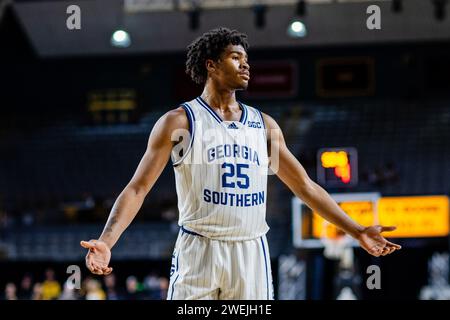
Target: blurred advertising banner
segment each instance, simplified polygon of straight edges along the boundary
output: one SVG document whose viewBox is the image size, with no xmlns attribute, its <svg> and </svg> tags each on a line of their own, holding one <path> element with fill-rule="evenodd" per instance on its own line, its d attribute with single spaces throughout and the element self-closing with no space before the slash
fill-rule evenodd
<svg viewBox="0 0 450 320">
<path fill-rule="evenodd" d="M 251 78 L 249 84 L 248 89 L 241 94 L 245 98 L 289 98 L 294 97 L 297 93 L 297 66 L 295 62 L 291 61 L 250 61 L 251 69 L 250 67 Z"/>
<path fill-rule="evenodd" d="M 418 237 L 443 237 L 449 235 L 449 198 L 446 196 L 419 196 L 415 197 L 383 197 L 379 199 L 378 206 L 379 223 L 385 225 L 389 225 L 397 226 L 397 229 L 389 233 L 389 237 L 405 237 L 409 238 Z"/>
</svg>

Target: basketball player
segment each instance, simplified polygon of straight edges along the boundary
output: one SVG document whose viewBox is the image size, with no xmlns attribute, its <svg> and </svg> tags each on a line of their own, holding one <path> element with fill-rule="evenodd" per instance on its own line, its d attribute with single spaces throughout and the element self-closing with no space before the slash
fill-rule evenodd
<svg viewBox="0 0 450 320">
<path fill-rule="evenodd" d="M 256 109 L 236 100 L 235 91 L 247 89 L 250 75 L 247 52 L 248 46 L 246 35 L 224 28 L 218 28 L 204 34 L 188 46 L 186 70 L 194 82 L 204 84 L 204 90 L 200 96 L 163 115 L 156 123 L 149 137 L 147 149 L 133 177 L 116 200 L 104 229 L 98 240 L 82 241 L 81 245 L 89 250 L 86 257 L 86 265 L 93 274 L 106 275 L 113 271 L 109 265 L 112 248 L 137 214 L 146 196 L 171 157 L 175 173 L 178 202 L 180 230 L 173 253 L 168 299 L 273 299 L 273 290 L 269 251 L 266 235 L 269 228 L 266 222 L 267 176 L 269 168 L 300 198 L 316 212 L 356 239 L 366 251 L 375 256 L 386 255 L 400 249 L 399 245 L 389 242 L 380 233 L 384 231 L 392 231 L 396 227 L 372 226 L 361 226 L 344 213 L 328 193 L 308 177 L 303 167 L 287 148 L 279 126 L 274 119 Z"/>
</svg>

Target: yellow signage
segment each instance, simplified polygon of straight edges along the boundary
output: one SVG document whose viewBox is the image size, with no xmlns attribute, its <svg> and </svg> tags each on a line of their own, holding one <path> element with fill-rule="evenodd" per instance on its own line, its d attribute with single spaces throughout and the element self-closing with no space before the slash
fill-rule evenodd
<svg viewBox="0 0 450 320">
<path fill-rule="evenodd" d="M 393 226 L 397 226 L 397 230 L 385 234 L 392 237 L 446 237 L 449 233 L 449 200 L 447 196 L 419 196 L 417 197 L 390 197 L 380 198 L 378 203 L 379 223 L 383 225 Z"/>
<path fill-rule="evenodd" d="M 377 224 L 398 227 L 395 231 L 384 233 L 386 237 L 408 238 L 429 237 L 444 237 L 449 235 L 449 198 L 446 196 L 420 196 L 416 197 L 385 197 L 378 200 L 376 213 L 375 203 L 368 201 L 346 201 L 337 204 L 353 219 L 362 225 L 367 226 Z M 316 213 L 313 214 L 313 236 L 316 238 L 335 238 L 342 234 L 335 226 L 329 223 Z"/>
</svg>

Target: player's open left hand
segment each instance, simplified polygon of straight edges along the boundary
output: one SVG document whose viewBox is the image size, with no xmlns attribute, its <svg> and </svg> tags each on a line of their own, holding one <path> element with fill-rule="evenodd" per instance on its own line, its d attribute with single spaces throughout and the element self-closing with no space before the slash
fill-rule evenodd
<svg viewBox="0 0 450 320">
<path fill-rule="evenodd" d="M 110 260 L 111 256 L 111 252 L 109 248 L 105 242 L 97 240 L 92 240 L 88 241 L 81 241 L 80 244 L 83 247 L 89 250 L 85 258 L 86 262 L 86 267 L 93 273 L 99 275 L 107 275 L 112 272 L 112 268 L 108 267 Z"/>
<path fill-rule="evenodd" d="M 366 250 L 370 254 L 377 257 L 387 255 L 392 253 L 396 250 L 401 249 L 401 246 L 386 240 L 381 234 L 381 232 L 392 231 L 397 228 L 393 226 L 384 226 L 376 225 L 374 226 L 370 226 L 365 228 L 361 233 L 358 240 L 362 248 Z"/>
</svg>

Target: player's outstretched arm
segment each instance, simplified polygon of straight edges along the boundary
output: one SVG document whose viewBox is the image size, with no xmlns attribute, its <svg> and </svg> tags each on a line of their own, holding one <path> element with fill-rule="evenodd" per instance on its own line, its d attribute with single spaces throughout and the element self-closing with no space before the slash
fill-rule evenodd
<svg viewBox="0 0 450 320">
<path fill-rule="evenodd" d="M 108 267 L 111 255 L 110 251 L 126 228 L 128 227 L 141 207 L 146 196 L 160 175 L 169 160 L 172 148 L 178 141 L 173 141 L 172 134 L 178 129 L 183 129 L 188 130 L 188 121 L 184 110 L 181 107 L 170 111 L 163 115 L 156 123 L 153 128 L 149 138 L 147 148 L 131 180 L 117 198 L 114 204 L 102 233 L 98 240 L 81 241 L 81 246 L 89 250 L 86 257 L 86 265 L 89 270 L 96 274 L 108 274 L 113 270 Z"/>
<path fill-rule="evenodd" d="M 308 206 L 327 220 L 359 241 L 361 247 L 374 256 L 387 255 L 402 247 L 388 241 L 380 234 L 384 231 L 393 231 L 396 227 L 372 226 L 366 227 L 362 226 L 352 219 L 344 212 L 324 189 L 310 179 L 303 167 L 291 152 L 287 148 L 283 135 L 279 126 L 274 119 L 267 115 L 263 114 L 267 132 L 268 145 L 270 156 L 270 167 L 277 175 L 291 190 L 295 195 L 303 200 Z"/>
</svg>

